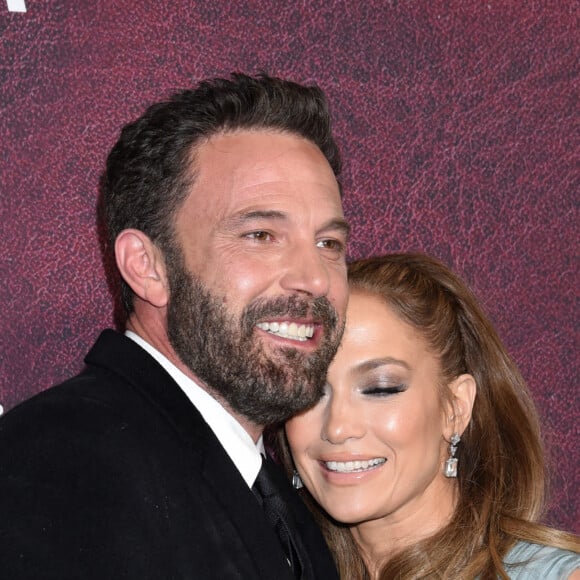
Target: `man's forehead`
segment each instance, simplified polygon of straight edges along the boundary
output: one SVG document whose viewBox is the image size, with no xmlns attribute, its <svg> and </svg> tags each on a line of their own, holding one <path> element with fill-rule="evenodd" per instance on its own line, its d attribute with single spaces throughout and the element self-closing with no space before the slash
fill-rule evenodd
<svg viewBox="0 0 580 580">
<path fill-rule="evenodd" d="M 310 173 L 314 175 L 323 176 L 325 180 L 336 181 L 334 174 L 324 155 L 315 144 L 304 138 L 293 134 L 263 130 L 254 130 L 250 131 L 239 131 L 214 135 L 198 147 L 195 153 L 195 165 L 200 174 L 209 174 L 222 173 L 227 169 L 229 173 L 250 185 L 254 179 L 258 182 L 276 181 L 281 178 L 298 178 L 302 175 L 306 176 Z"/>
<path fill-rule="evenodd" d="M 191 189 L 191 196 L 200 206 L 220 208 L 227 214 L 254 211 L 286 211 L 296 203 L 301 203 L 308 207 L 318 205 L 331 211 L 342 213 L 339 185 L 326 159 L 317 147 L 305 139 L 289 134 L 264 131 L 251 131 L 216 135 L 199 147 L 193 160 L 194 177 Z"/>
</svg>

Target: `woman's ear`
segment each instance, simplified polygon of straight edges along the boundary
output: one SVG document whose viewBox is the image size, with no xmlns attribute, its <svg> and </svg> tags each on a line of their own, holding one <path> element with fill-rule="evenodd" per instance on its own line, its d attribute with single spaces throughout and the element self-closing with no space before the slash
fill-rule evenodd
<svg viewBox="0 0 580 580">
<path fill-rule="evenodd" d="M 445 430 L 445 436 L 448 441 L 453 433 L 457 433 L 461 436 L 467 427 L 471 419 L 473 407 L 477 390 L 477 386 L 475 380 L 471 374 L 463 374 L 458 377 L 448 385 L 450 393 L 450 401 L 447 407 L 447 418 Z"/>
<path fill-rule="evenodd" d="M 166 275 L 165 262 L 160 251 L 145 233 L 135 229 L 127 229 L 120 233 L 115 242 L 115 255 L 117 266 L 124 280 L 131 288 L 136 296 L 158 308 L 166 306 L 168 299 L 168 287 Z"/>
</svg>

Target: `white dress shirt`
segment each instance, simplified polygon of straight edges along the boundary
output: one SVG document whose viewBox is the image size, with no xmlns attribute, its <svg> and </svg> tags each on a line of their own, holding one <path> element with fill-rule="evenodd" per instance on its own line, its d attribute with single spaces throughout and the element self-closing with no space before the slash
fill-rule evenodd
<svg viewBox="0 0 580 580">
<path fill-rule="evenodd" d="M 215 399 L 211 395 L 183 373 L 162 354 L 142 338 L 132 331 L 126 330 L 125 335 L 134 341 L 152 356 L 170 375 L 180 387 L 205 420 L 216 436 L 247 484 L 251 488 L 262 465 L 261 454 L 265 454 L 262 436 L 256 444 L 247 432 L 235 418 Z"/>
</svg>

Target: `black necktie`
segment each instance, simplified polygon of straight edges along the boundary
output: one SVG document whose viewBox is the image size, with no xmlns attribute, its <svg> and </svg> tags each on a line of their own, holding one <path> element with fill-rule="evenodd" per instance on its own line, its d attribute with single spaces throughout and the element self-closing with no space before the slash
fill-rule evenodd
<svg viewBox="0 0 580 580">
<path fill-rule="evenodd" d="M 276 467 L 267 460 L 262 457 L 262 465 L 252 489 L 253 492 L 262 506 L 267 519 L 275 530 L 296 578 L 301 578 L 302 574 L 298 547 L 301 543 L 292 524 L 292 519 L 285 502 L 280 494 L 272 472 Z"/>
</svg>

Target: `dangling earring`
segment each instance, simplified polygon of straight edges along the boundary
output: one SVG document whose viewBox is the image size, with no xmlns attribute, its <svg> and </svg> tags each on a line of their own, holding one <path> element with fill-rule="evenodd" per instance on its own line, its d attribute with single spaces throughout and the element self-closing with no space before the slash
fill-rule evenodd
<svg viewBox="0 0 580 580">
<path fill-rule="evenodd" d="M 303 487 L 303 483 L 299 474 L 296 469 L 294 470 L 292 478 L 292 486 L 297 490 L 302 488 Z"/>
<path fill-rule="evenodd" d="M 449 452 L 449 458 L 446 460 L 445 465 L 444 475 L 448 478 L 456 478 L 458 469 L 458 460 L 455 456 L 456 450 L 459 443 L 461 439 L 458 433 L 454 433 L 451 437 L 450 441 Z"/>
</svg>

